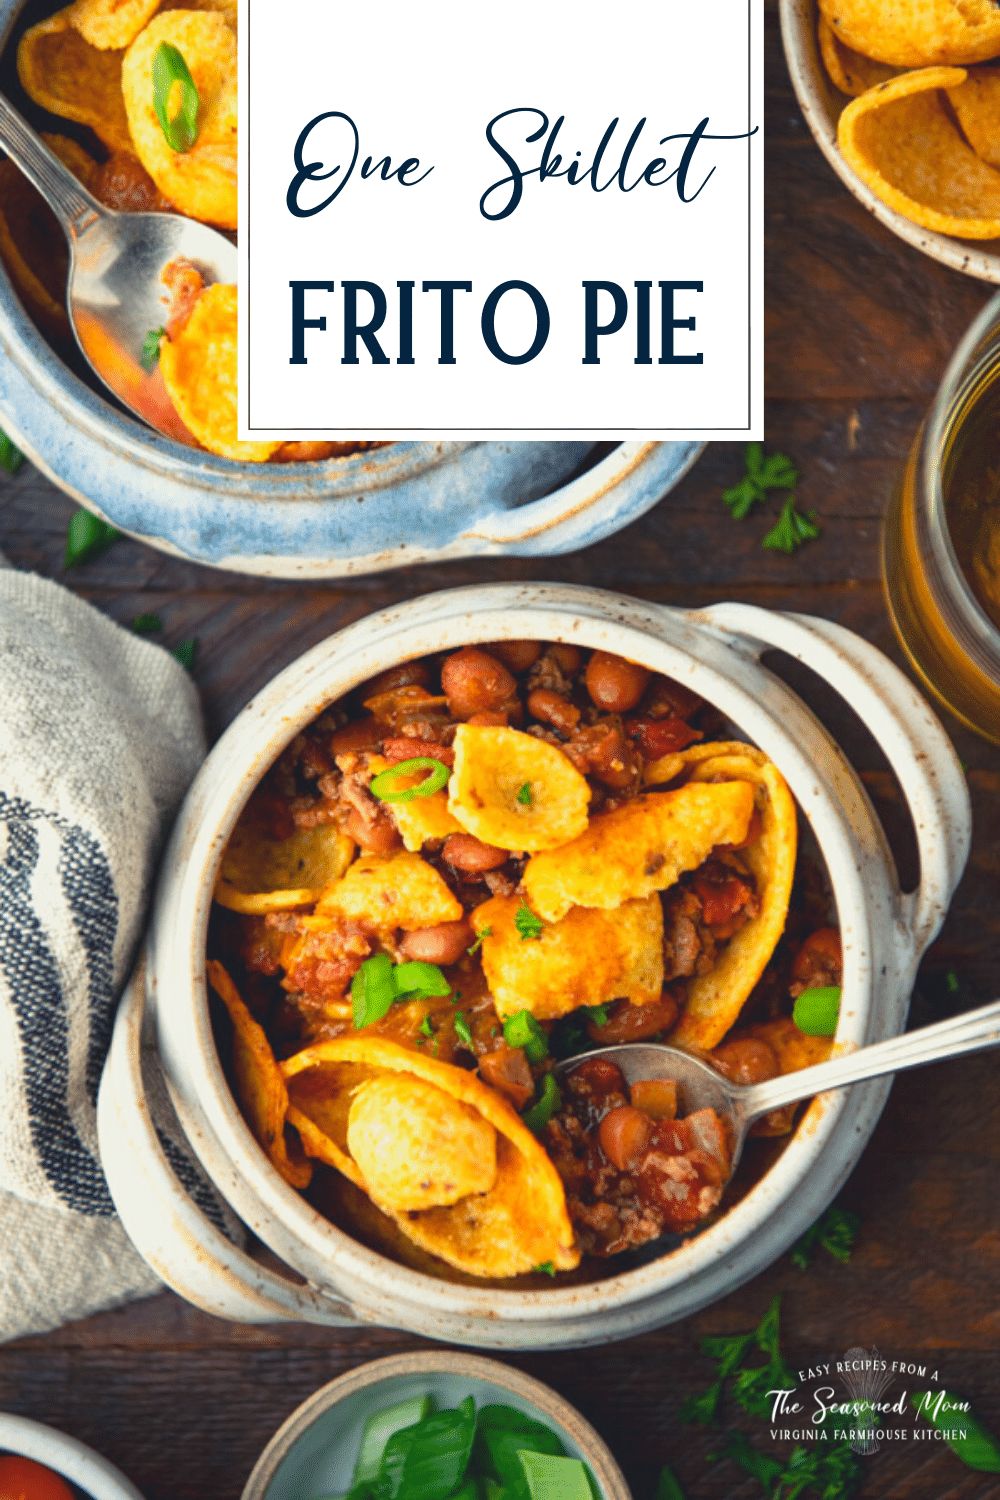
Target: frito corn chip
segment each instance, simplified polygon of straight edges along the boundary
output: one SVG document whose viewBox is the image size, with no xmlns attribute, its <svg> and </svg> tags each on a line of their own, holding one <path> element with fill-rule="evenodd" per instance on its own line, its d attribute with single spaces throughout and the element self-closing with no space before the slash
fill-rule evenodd
<svg viewBox="0 0 1000 1500">
<path fill-rule="evenodd" d="M 254 795 L 242 813 L 224 853 L 214 895 L 215 901 L 231 910 L 247 914 L 262 914 L 314 903 L 341 878 L 355 854 L 354 841 L 334 826 L 326 823 L 313 828 L 297 828 L 288 838 L 276 838 L 270 828 L 266 798 Z"/>
<path fill-rule="evenodd" d="M 315 1128 L 305 1140 L 314 1154 L 334 1165 L 345 1162 L 346 1175 L 363 1186 L 410 1240 L 461 1271 L 480 1277 L 509 1277 L 550 1262 L 556 1270 L 573 1269 L 579 1262 L 561 1180 L 543 1148 L 506 1101 L 473 1074 L 378 1037 L 355 1036 L 314 1044 L 281 1065 L 293 1102 L 292 1118 L 310 1117 Z M 495 1133 L 495 1182 L 486 1192 L 474 1188 L 453 1204 L 400 1212 L 378 1198 L 350 1153 L 349 1126 L 355 1092 L 374 1077 L 413 1077 L 441 1091 L 441 1121 L 453 1119 L 448 1099 L 472 1109 Z M 446 1124 L 437 1142 L 442 1161 L 435 1165 L 435 1176 L 447 1175 L 449 1160 L 469 1171 L 464 1148 L 457 1149 Z M 405 1192 L 411 1183 L 412 1167 L 404 1154 L 392 1151 L 388 1181 L 390 1192 Z M 412 1140 L 427 1123 L 426 1101 L 422 1098 L 409 1131 Z M 386 1097 L 396 1112 L 405 1107 L 405 1096 L 390 1091 Z M 302 1085 L 311 1073 L 315 1081 L 306 1089 Z"/>
<path fill-rule="evenodd" d="M 76 0 L 69 10 L 71 23 L 91 45 L 101 50 L 126 49 L 145 26 L 157 9 L 158 0 Z"/>
<path fill-rule="evenodd" d="M 846 162 L 881 200 L 914 222 L 934 231 L 978 240 L 1000 237 L 1000 172 L 986 164 L 965 141 L 945 109 L 939 90 L 952 90 L 967 81 L 964 69 L 936 67 L 906 73 L 875 88 L 846 105 L 839 122 L 838 141 Z M 1000 7 L 994 7 L 998 28 L 1000 24 Z"/>
<path fill-rule="evenodd" d="M 122 65 L 122 90 L 135 151 L 162 193 L 183 213 L 230 230 L 237 227 L 237 40 L 224 15 L 211 11 L 175 10 L 158 13 L 129 47 Z M 197 138 L 188 152 L 176 152 L 169 146 L 154 110 L 152 71 L 154 55 L 162 42 L 170 43 L 182 53 L 199 94 Z"/>
<path fill-rule="evenodd" d="M 209 451 L 238 461 L 263 462 L 281 445 L 274 441 L 238 441 L 236 406 L 237 383 L 237 292 L 234 286 L 215 284 L 204 289 L 183 328 L 172 337 L 160 340 L 160 369 L 172 403 L 187 428 Z"/>
<path fill-rule="evenodd" d="M 238 26 L 238 10 L 236 0 L 164 0 L 159 6 L 160 13 L 180 9 L 194 11 L 204 11 L 217 12 L 223 16 L 235 34 Z"/>
<path fill-rule="evenodd" d="M 908 68 L 980 62 L 1000 55 L 1000 9 L 994 0 L 819 0 L 820 10 L 835 35 L 846 47 L 878 61 Z"/>
<path fill-rule="evenodd" d="M 899 70 L 891 65 L 882 63 L 854 51 L 842 43 L 822 16 L 819 21 L 818 34 L 822 58 L 830 79 L 840 91 L 852 97 L 857 97 L 870 88 L 895 76 Z"/>
<path fill-rule="evenodd" d="M 237 1096 L 255 1138 L 280 1174 L 291 1186 L 301 1189 L 309 1185 L 312 1174 L 311 1162 L 290 1155 L 284 1132 L 288 1101 L 287 1087 L 263 1029 L 253 1017 L 222 964 L 210 959 L 205 967 L 209 981 L 226 1006 L 233 1024 L 233 1062 Z"/>
<path fill-rule="evenodd" d="M 477 934 L 485 932 L 481 948 L 483 969 L 498 1013 L 502 1019 L 527 1008 L 539 1019 L 554 1019 L 582 1006 L 595 1006 L 624 996 L 639 1005 L 659 999 L 663 982 L 663 910 L 656 893 L 644 899 L 626 900 L 612 912 L 574 906 L 559 920 L 543 926 L 537 937 L 523 937 L 515 918 L 524 905 L 521 896 L 495 897 L 478 907 L 471 916 Z"/>
<path fill-rule="evenodd" d="M 733 1026 L 745 1002 L 763 972 L 784 929 L 795 870 L 797 847 L 797 816 L 794 802 L 782 775 L 760 750 L 737 741 L 695 746 L 683 752 L 690 781 L 683 791 L 697 786 L 754 785 L 761 832 L 739 855 L 754 877 L 760 912 L 731 938 L 710 972 L 689 982 L 686 1003 L 671 1040 L 705 1051 L 717 1045 Z"/>
<path fill-rule="evenodd" d="M 497 1132 L 476 1108 L 444 1092 L 439 1086 L 407 1073 L 383 1076 L 362 1085 L 356 1090 L 348 1113 L 347 1146 L 376 1202 L 398 1213 L 452 1205 L 470 1194 L 484 1194 L 494 1187 L 497 1173 Z"/>
<path fill-rule="evenodd" d="M 588 783 L 559 748 L 519 731 L 503 727 L 482 727 L 459 724 L 454 737 L 455 763 L 449 786 L 449 810 L 464 829 L 486 843 L 503 849 L 531 851 L 556 848 L 579 835 L 586 828 L 590 795 Z"/>
<path fill-rule="evenodd" d="M 68 273 L 68 251 L 64 235 L 51 211 L 42 198 L 11 161 L 0 161 L 0 255 L 14 288 L 29 314 L 51 338 L 70 339 L 71 331 L 65 307 L 65 295 Z M 97 171 L 97 164 L 75 141 L 63 136 L 45 134 L 43 138 L 52 150 L 85 186 L 90 186 Z"/>
<path fill-rule="evenodd" d="M 122 91 L 122 51 L 100 51 L 88 42 L 71 23 L 69 6 L 26 31 L 18 46 L 17 65 L 22 86 L 35 103 L 54 114 L 90 127 L 111 150 L 134 151 Z"/>
<path fill-rule="evenodd" d="M 419 851 L 425 842 L 444 839 L 451 833 L 462 831 L 461 826 L 449 811 L 447 791 L 443 789 L 429 796 L 417 797 L 408 802 L 387 802 L 383 804 L 396 824 L 406 849 L 412 852 Z M 409 775 L 397 776 L 393 786 L 400 791 L 426 780 L 427 770 L 422 770 Z M 374 754 L 369 757 L 367 769 L 372 778 L 389 767 L 390 763 L 383 757 Z"/>
<path fill-rule="evenodd" d="M 948 90 L 948 95 L 966 139 L 979 157 L 991 167 L 1000 169 L 1000 68 L 969 68 L 965 82 Z"/>
<path fill-rule="evenodd" d="M 754 787 L 734 780 L 713 786 L 693 785 L 670 791 L 644 793 L 617 810 L 594 816 L 584 834 L 557 850 L 535 855 L 526 866 L 522 880 L 532 909 L 547 922 L 558 922 L 575 905 L 615 910 L 627 899 L 644 897 L 673 885 L 681 873 L 698 867 L 716 844 L 741 843 L 746 836 L 754 806 Z"/>
<path fill-rule="evenodd" d="M 459 920 L 463 914 L 462 905 L 449 889 L 442 876 L 416 853 L 402 852 L 389 857 L 367 854 L 357 859 L 342 879 L 327 892 L 317 905 L 317 915 L 335 913 L 354 919 L 367 920 L 382 933 L 398 929 L 413 931 Z"/>
</svg>

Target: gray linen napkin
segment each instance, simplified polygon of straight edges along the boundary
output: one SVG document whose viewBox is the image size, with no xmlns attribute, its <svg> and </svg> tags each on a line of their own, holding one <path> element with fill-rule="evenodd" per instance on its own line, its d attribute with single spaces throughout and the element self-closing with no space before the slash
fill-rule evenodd
<svg viewBox="0 0 1000 1500">
<path fill-rule="evenodd" d="M 36 1332 L 158 1290 L 162 1284 L 132 1247 L 115 1215 L 98 1155 L 94 1105 L 118 996 L 135 959 L 159 851 L 178 805 L 205 752 L 197 694 L 187 674 L 168 652 L 119 627 L 59 585 L 8 568 L 0 553 L 0 1340 Z M 212 1192 L 183 1148 L 163 1090 L 151 1079 L 161 1137 L 175 1171 L 200 1200 Z"/>
</svg>

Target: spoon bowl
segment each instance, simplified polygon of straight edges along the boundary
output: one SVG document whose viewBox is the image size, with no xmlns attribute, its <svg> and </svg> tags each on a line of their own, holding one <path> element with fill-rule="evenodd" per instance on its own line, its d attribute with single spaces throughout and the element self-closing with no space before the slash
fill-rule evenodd
<svg viewBox="0 0 1000 1500">
<path fill-rule="evenodd" d="M 638 1042 L 605 1047 L 558 1063 L 553 1073 L 565 1077 L 587 1060 L 603 1057 L 618 1067 L 629 1086 L 641 1080 L 669 1080 L 677 1085 L 679 1119 L 706 1108 L 714 1110 L 724 1125 L 730 1140 L 730 1177 L 738 1164 L 749 1128 L 758 1119 L 771 1111 L 833 1089 L 910 1068 L 1000 1045 L 1000 1001 L 900 1036 L 838 1056 L 820 1064 L 751 1085 L 734 1083 L 703 1059 L 681 1049 L 660 1043 Z"/>
<path fill-rule="evenodd" d="M 151 426 L 179 442 L 194 446 L 195 441 L 174 410 L 157 364 L 148 369 L 141 363 L 146 335 L 164 326 L 168 315 L 168 300 L 163 280 L 164 267 L 178 258 L 195 264 L 205 282 L 237 282 L 237 249 L 223 234 L 195 220 L 171 213 L 123 213 L 110 210 L 93 197 L 43 143 L 6 99 L 0 96 L 0 144 L 51 206 L 71 247 L 66 307 L 77 342 L 96 375 L 128 409 Z"/>
</svg>

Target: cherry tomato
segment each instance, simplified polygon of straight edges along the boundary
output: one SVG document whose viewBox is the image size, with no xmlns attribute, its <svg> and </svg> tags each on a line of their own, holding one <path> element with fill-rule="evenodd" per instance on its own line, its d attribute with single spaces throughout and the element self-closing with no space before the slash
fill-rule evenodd
<svg viewBox="0 0 1000 1500">
<path fill-rule="evenodd" d="M 0 1456 L 0 1500 L 73 1500 L 73 1491 L 63 1479 L 50 1469 L 30 1459 L 14 1455 Z"/>
</svg>

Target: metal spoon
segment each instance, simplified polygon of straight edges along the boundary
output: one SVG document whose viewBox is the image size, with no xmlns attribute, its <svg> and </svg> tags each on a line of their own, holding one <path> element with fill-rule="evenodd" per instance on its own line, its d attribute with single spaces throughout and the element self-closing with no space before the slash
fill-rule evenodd
<svg viewBox="0 0 1000 1500">
<path fill-rule="evenodd" d="M 206 282 L 237 282 L 237 250 L 221 233 L 194 220 L 170 213 L 124 213 L 110 210 L 95 199 L 44 144 L 13 107 L 0 94 L 0 145 L 50 205 L 66 234 L 71 251 L 66 303 L 70 322 L 80 348 L 96 374 L 123 403 L 148 424 L 176 440 L 190 444 L 194 442 L 172 406 L 157 365 L 150 374 L 139 363 L 146 334 L 166 323 L 167 300 L 161 274 L 168 263 L 180 257 L 195 264 Z"/>
<path fill-rule="evenodd" d="M 749 1127 L 765 1113 L 829 1090 L 1000 1044 L 1000 1001 L 954 1018 L 868 1046 L 819 1064 L 754 1085 L 735 1084 L 699 1058 L 669 1045 L 641 1042 L 606 1047 L 559 1063 L 554 1072 L 564 1075 L 595 1056 L 613 1061 L 630 1085 L 640 1080 L 661 1079 L 676 1081 L 678 1088 L 678 1115 L 684 1117 L 706 1107 L 715 1110 L 731 1133 L 733 1171 L 737 1165 Z"/>
</svg>

